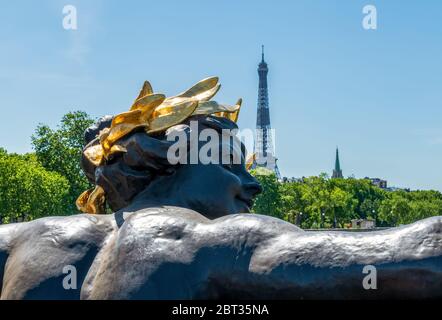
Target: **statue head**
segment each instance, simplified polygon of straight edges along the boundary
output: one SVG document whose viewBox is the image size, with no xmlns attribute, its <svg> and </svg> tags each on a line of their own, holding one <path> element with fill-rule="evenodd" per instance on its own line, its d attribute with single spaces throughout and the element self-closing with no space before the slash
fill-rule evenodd
<svg viewBox="0 0 442 320">
<path fill-rule="evenodd" d="M 156 205 L 166 205 L 184 207 L 194 210 L 210 218 L 214 218 L 228 214 L 249 212 L 254 198 L 261 190 L 260 186 L 247 170 L 253 159 L 246 160 L 246 148 L 235 135 L 236 123 L 241 101 L 234 106 L 221 105 L 209 99 L 220 89 L 216 78 L 209 78 L 200 82 L 182 94 L 171 98 L 152 93 L 150 84 L 146 82 L 131 111 L 114 116 L 104 117 L 85 131 L 86 146 L 83 151 L 82 166 L 87 177 L 96 187 L 83 193 L 77 201 L 77 206 L 84 212 L 104 214 L 106 203 L 113 212 L 134 205 L 138 207 Z M 211 143 L 211 147 L 208 151 L 207 143 Z"/>
</svg>

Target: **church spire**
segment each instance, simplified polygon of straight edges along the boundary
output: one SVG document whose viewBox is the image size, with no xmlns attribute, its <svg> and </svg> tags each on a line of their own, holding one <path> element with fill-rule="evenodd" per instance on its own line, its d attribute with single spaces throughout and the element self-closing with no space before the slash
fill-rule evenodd
<svg viewBox="0 0 442 320">
<path fill-rule="evenodd" d="M 341 171 L 339 156 L 339 151 L 337 146 L 336 151 L 335 168 L 334 168 L 332 176 L 332 178 L 343 178 L 342 169 Z"/>
<path fill-rule="evenodd" d="M 337 171 L 341 171 L 340 166 L 339 155 L 339 151 L 337 146 L 336 151 L 335 169 Z"/>
</svg>

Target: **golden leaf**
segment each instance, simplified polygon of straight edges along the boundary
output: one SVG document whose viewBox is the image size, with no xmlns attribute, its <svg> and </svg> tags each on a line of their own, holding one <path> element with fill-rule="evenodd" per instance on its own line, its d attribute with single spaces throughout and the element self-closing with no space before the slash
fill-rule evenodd
<svg viewBox="0 0 442 320">
<path fill-rule="evenodd" d="M 93 189 L 90 189 L 85 191 L 77 198 L 76 203 L 77 208 L 82 212 L 87 212 L 87 202 L 91 193 L 92 193 Z"/>
<path fill-rule="evenodd" d="M 99 134 L 99 141 L 103 149 L 103 154 L 107 152 L 110 148 L 111 147 L 107 142 L 107 137 L 108 137 L 110 132 L 110 128 L 106 128 L 102 130 L 101 130 Z"/>
<path fill-rule="evenodd" d="M 99 186 L 96 186 L 95 188 L 89 196 L 87 203 L 87 207 L 88 213 L 97 214 L 104 214 L 105 212 L 105 193 L 103 188 Z"/>
<path fill-rule="evenodd" d="M 121 123 L 111 128 L 109 134 L 105 140 L 102 145 L 104 150 L 111 148 L 114 143 L 132 131 L 137 128 L 144 127 L 148 124 L 130 123 Z"/>
<path fill-rule="evenodd" d="M 184 92 L 176 96 L 177 97 L 185 97 L 190 98 L 192 97 L 197 98 L 197 96 L 201 95 L 208 91 L 214 95 L 219 89 L 219 87 L 215 89 L 219 79 L 218 77 L 210 77 L 200 81 L 190 88 Z M 215 93 L 212 92 L 215 91 Z"/>
<path fill-rule="evenodd" d="M 95 165 L 93 166 L 99 166 L 102 162 L 104 154 L 103 146 L 100 144 L 92 146 L 91 146 L 85 149 L 83 153 L 86 158 L 92 163 Z"/>
<path fill-rule="evenodd" d="M 140 117 L 140 121 L 147 121 L 154 111 L 156 107 L 157 107 L 163 103 L 166 97 L 162 94 L 151 94 L 143 97 L 135 101 L 131 108 L 131 111 L 136 110 L 140 110 L 141 112 Z"/>
<path fill-rule="evenodd" d="M 124 112 L 117 115 L 113 118 L 111 126 L 111 129 L 116 126 L 123 123 L 129 123 L 133 124 L 136 123 L 140 123 L 140 117 L 142 113 L 142 111 L 138 109 L 137 109 L 129 111 L 125 112 Z"/>
<path fill-rule="evenodd" d="M 105 213 L 105 193 L 103 188 L 97 185 L 94 189 L 90 189 L 82 193 L 78 198 L 76 202 L 76 206 L 81 212 L 93 214 L 101 214 Z"/>
<path fill-rule="evenodd" d="M 146 80 L 144 83 L 142 88 L 138 96 L 135 100 L 135 102 L 140 99 L 147 95 L 152 94 L 153 92 L 152 86 L 151 86 L 150 82 Z"/>
<path fill-rule="evenodd" d="M 175 97 L 173 98 L 169 98 L 165 99 L 163 103 L 155 109 L 151 116 L 152 119 L 155 118 L 169 114 L 174 112 L 174 110 L 175 106 L 176 106 L 189 101 L 197 101 L 191 98 Z"/>
<path fill-rule="evenodd" d="M 193 114 L 194 115 L 204 115 L 215 114 L 220 112 L 227 113 L 232 113 L 238 111 L 240 107 L 240 105 L 236 105 L 234 106 L 218 104 L 216 101 L 206 101 L 204 102 L 200 102 L 197 107 Z"/>
<path fill-rule="evenodd" d="M 110 129 L 111 128 L 107 127 L 103 129 L 99 132 L 99 140 L 100 142 L 108 136 Z"/>
<path fill-rule="evenodd" d="M 220 83 L 219 85 L 218 83 L 216 86 L 200 94 L 194 96 L 192 97 L 200 101 L 208 101 L 213 97 L 214 97 L 221 87 Z"/>
<path fill-rule="evenodd" d="M 148 126 L 147 131 L 148 134 L 159 132 L 166 130 L 169 128 L 182 122 L 190 116 L 191 116 L 194 111 L 198 105 L 198 101 L 192 100 L 186 99 L 188 100 L 174 106 L 173 112 L 151 119 Z"/>
<path fill-rule="evenodd" d="M 246 170 L 249 171 L 253 165 L 254 161 L 255 163 L 256 157 L 256 153 L 253 153 L 247 160 L 245 166 L 246 166 Z"/>
<path fill-rule="evenodd" d="M 237 101 L 236 105 L 239 106 L 238 110 L 232 113 L 228 113 L 224 115 L 232 121 L 236 123 L 238 119 L 240 110 L 241 108 L 242 103 L 242 99 L 241 98 Z"/>
</svg>

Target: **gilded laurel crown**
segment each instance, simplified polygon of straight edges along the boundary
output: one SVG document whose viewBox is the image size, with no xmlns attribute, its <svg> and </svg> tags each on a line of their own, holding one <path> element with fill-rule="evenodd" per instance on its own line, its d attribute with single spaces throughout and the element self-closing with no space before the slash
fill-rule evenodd
<svg viewBox="0 0 442 320">
<path fill-rule="evenodd" d="M 212 114 L 220 117 L 224 117 L 236 122 L 237 120 L 242 101 L 240 98 L 234 106 L 220 104 L 215 101 L 209 100 L 217 93 L 221 86 L 218 82 L 218 77 L 211 77 L 202 80 L 181 94 L 167 98 L 162 94 L 153 93 L 152 85 L 146 80 L 143 86 L 137 98 L 136 98 L 129 111 L 114 116 L 110 127 L 101 131 L 99 135 L 100 144 L 88 148 L 84 151 L 84 155 L 95 165 L 98 166 L 108 159 L 110 155 L 120 152 L 125 152 L 124 148 L 118 145 L 118 140 L 127 135 L 135 129 L 143 128 L 150 135 L 162 132 L 173 126 L 181 123 L 191 116 L 196 115 L 208 115 Z"/>
<path fill-rule="evenodd" d="M 191 116 L 198 115 L 211 115 L 228 118 L 233 122 L 237 121 L 242 101 L 240 98 L 235 105 L 224 105 L 211 100 L 219 90 L 221 86 L 218 82 L 218 77 L 209 77 L 197 83 L 189 89 L 178 95 L 166 98 L 164 94 L 154 93 L 150 83 L 145 81 L 141 90 L 131 107 L 129 111 L 114 116 L 110 127 L 102 130 L 99 134 L 99 143 L 86 147 L 82 154 L 97 167 L 106 163 L 111 155 L 126 152 L 125 148 L 117 143 L 118 141 L 136 129 L 142 129 L 149 135 L 154 135 L 165 131 L 169 128 L 181 123 Z M 81 194 L 76 203 L 80 211 L 91 213 L 102 213 L 105 198 L 104 191 L 99 185 Z"/>
</svg>

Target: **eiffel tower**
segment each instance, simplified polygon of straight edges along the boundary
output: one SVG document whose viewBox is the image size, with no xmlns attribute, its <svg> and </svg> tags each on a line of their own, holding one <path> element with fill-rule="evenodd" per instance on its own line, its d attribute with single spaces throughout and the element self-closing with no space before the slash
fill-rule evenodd
<svg viewBox="0 0 442 320">
<path fill-rule="evenodd" d="M 254 147 L 255 157 L 255 161 L 253 167 L 264 167 L 274 172 L 277 178 L 282 179 L 277 164 L 277 158 L 275 157 L 274 148 L 271 125 L 270 124 L 269 103 L 267 82 L 268 66 L 264 59 L 264 46 L 262 46 L 262 59 L 258 67 L 259 83 L 258 96 L 257 111 L 256 134 L 256 138 Z"/>
</svg>

